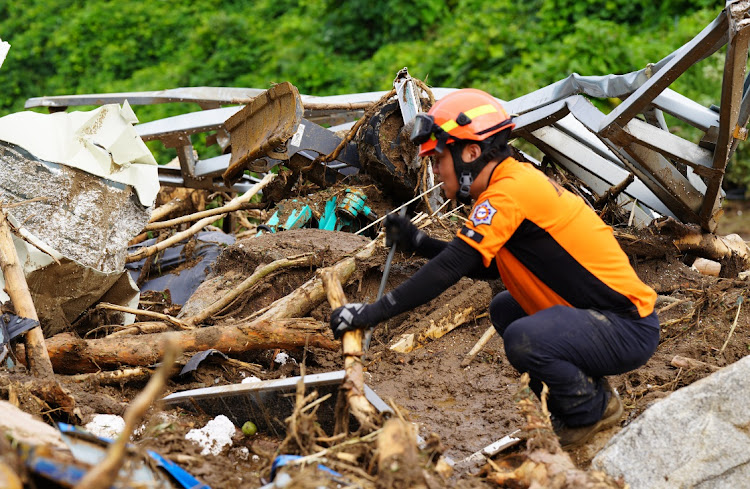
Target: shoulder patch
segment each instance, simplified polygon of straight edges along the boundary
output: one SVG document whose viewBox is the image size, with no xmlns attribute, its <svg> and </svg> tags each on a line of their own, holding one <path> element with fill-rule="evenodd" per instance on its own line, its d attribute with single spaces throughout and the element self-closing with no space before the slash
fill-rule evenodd
<svg viewBox="0 0 750 489">
<path fill-rule="evenodd" d="M 474 226 L 485 225 L 490 225 L 497 211 L 490 203 L 488 199 L 486 199 L 480 203 L 476 204 L 469 218 L 474 225 Z"/>
</svg>

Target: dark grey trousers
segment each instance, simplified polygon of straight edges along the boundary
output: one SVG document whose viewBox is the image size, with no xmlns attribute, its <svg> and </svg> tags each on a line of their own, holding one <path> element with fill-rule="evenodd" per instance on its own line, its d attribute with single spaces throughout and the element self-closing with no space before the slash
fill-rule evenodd
<svg viewBox="0 0 750 489">
<path fill-rule="evenodd" d="M 542 391 L 542 381 L 549 386 L 548 408 L 553 415 L 572 427 L 588 425 L 600 420 L 606 406 L 603 376 L 625 373 L 646 363 L 656 349 L 659 339 L 659 322 L 655 312 L 646 318 L 631 319 L 606 311 L 586 310 L 563 306 L 555 306 L 528 316 L 508 292 L 504 291 L 493 298 L 490 307 L 490 315 L 494 326 L 503 339 L 508 361 L 520 372 L 529 372 L 531 379 L 531 387 L 538 396 Z"/>
</svg>

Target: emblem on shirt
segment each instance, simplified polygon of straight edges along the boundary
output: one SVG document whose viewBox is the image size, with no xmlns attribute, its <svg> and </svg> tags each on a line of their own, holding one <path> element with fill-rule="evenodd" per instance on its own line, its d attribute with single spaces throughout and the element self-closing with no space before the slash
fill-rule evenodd
<svg viewBox="0 0 750 489">
<path fill-rule="evenodd" d="M 490 225 L 495 214 L 496 214 L 497 210 L 490 204 L 488 198 L 480 203 L 476 204 L 469 218 L 475 227 L 483 224 Z"/>
</svg>

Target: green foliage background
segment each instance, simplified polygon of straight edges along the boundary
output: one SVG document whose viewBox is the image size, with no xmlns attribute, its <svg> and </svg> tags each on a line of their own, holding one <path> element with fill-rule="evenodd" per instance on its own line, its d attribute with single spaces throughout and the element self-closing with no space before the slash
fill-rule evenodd
<svg viewBox="0 0 750 489">
<path fill-rule="evenodd" d="M 507 101 L 577 72 L 584 75 L 631 72 L 659 60 L 695 36 L 722 10 L 724 2 L 704 0 L 525 0 L 379 0 L 230 0 L 226 1 L 130 0 L 0 0 L 0 37 L 13 45 L 0 72 L 0 116 L 22 110 L 26 99 L 34 96 L 153 90 L 189 86 L 229 86 L 263 88 L 288 79 L 306 94 L 321 95 L 390 89 L 395 73 L 406 65 L 411 74 L 433 86 L 482 88 Z M 671 87 L 705 105 L 718 104 L 723 57 L 720 52 L 692 68 Z M 142 122 L 183 112 L 187 108 L 169 104 L 134 108 Z M 729 178 L 738 184 L 750 181 L 742 151 L 730 168 Z"/>
</svg>

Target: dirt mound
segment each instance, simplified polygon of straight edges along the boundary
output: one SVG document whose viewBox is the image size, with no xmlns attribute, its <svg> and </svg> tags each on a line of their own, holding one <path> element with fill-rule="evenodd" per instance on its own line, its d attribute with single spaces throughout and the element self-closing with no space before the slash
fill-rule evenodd
<svg viewBox="0 0 750 489">
<path fill-rule="evenodd" d="M 467 368 L 460 365 L 466 354 L 491 325 L 487 315 L 478 314 L 471 321 L 407 354 L 395 353 L 388 347 L 403 334 L 424 328 L 425 318 L 475 285 L 471 279 L 463 279 L 432 302 L 387 321 L 376 329 L 370 351 L 364 360 L 366 382 L 380 397 L 417 425 L 424 440 L 440 440 L 442 453 L 456 462 L 523 426 L 516 402 L 519 375 L 505 358 L 501 337 L 495 336 Z M 663 334 L 657 353 L 643 368 L 610 379 L 622 396 L 627 414 L 623 426 L 639 416 L 646 408 L 669 393 L 745 356 L 750 348 L 750 332 L 733 326 L 748 323 L 748 311 L 741 307 L 746 287 L 745 281 L 704 276 L 684 264 L 677 255 L 633 261 L 639 276 L 659 293 L 658 308 Z M 348 233 L 303 228 L 241 240 L 224 250 L 213 273 L 184 307 L 181 316 L 190 316 L 224 295 L 259 268 L 279 259 L 306 253 L 314 254 L 317 265 L 287 270 L 265 278 L 261 285 L 246 292 L 212 320 L 219 325 L 245 319 L 315 277 L 316 269 L 349 257 L 370 240 Z M 153 408 L 135 440 L 139 446 L 150 448 L 177 462 L 213 487 L 260 487 L 281 440 L 265 433 L 252 437 L 235 436 L 233 447 L 216 456 L 203 454 L 184 437 L 190 429 L 203 427 L 211 416 L 197 408 L 192 413 L 181 408 Z M 303 364 L 308 375 L 342 369 L 342 353 L 308 348 L 287 351 L 273 350 L 235 355 L 231 362 L 214 355 L 194 372 L 173 378 L 167 388 L 171 392 L 240 382 L 245 376 L 254 375 L 264 380 L 299 375 Z M 98 412 L 122 414 L 124 407 L 145 384 L 141 382 L 109 385 L 65 382 L 87 418 Z M 344 287 L 348 302 L 373 302 L 376 297 L 386 252 L 382 246 L 368 261 L 360 262 L 354 278 Z M 0 391 L 20 400 L 25 409 L 42 414 L 45 410 L 24 387 L 29 378 L 11 374 L 0 383 Z M 397 252 L 386 289 L 391 290 L 412 275 L 426 261 Z M 589 444 L 571 453 L 575 462 L 584 469 L 597 452 L 622 426 L 597 434 Z M 450 240 L 462 221 L 458 219 L 427 228 L 431 235 Z M 492 487 L 484 479 L 465 476 L 451 482 L 443 481 L 446 487 Z M 325 302 L 315 306 L 309 315 L 324 322 L 329 320 L 331 307 Z M 676 354 L 702 362 L 688 369 L 671 366 Z M 490 282 L 492 295 L 502 290 L 501 282 Z"/>
<path fill-rule="evenodd" d="M 202 284 L 183 307 L 180 313 L 180 318 L 196 314 L 235 287 L 259 267 L 280 259 L 306 254 L 313 254 L 318 266 L 329 266 L 344 257 L 351 254 L 371 240 L 349 233 L 328 231 L 317 229 L 297 229 L 276 233 L 265 233 L 260 236 L 241 240 L 226 248 L 216 263 L 216 272 Z M 238 309 L 233 306 L 232 317 L 241 317 L 261 309 L 294 290 L 310 278 L 315 270 L 310 269 L 287 270 L 268 281 L 261 287 L 237 299 L 246 304 Z"/>
</svg>

